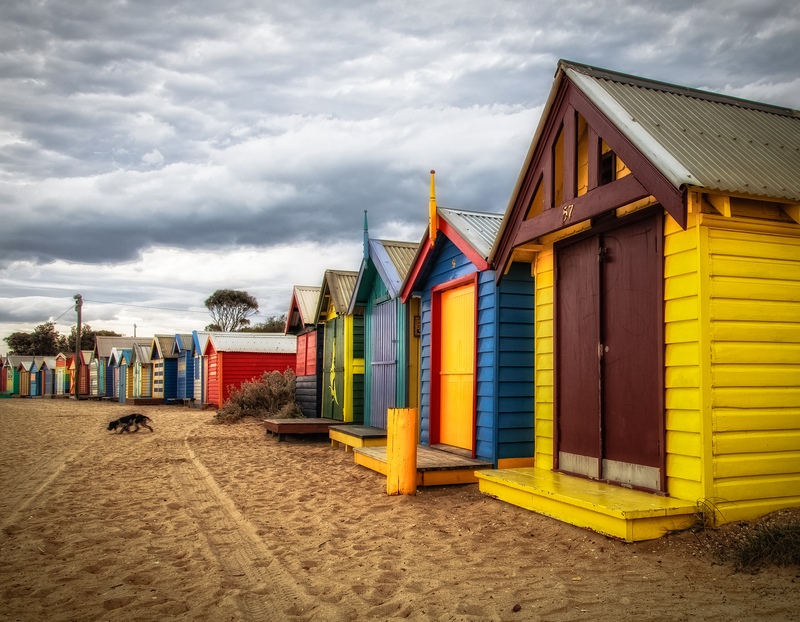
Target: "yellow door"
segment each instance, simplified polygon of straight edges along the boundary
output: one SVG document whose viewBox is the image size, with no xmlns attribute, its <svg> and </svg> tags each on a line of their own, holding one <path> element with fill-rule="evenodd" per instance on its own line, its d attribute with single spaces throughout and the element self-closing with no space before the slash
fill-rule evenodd
<svg viewBox="0 0 800 622">
<path fill-rule="evenodd" d="M 441 294 L 440 422 L 440 443 L 472 450 L 473 440 L 474 361 L 475 351 L 475 308 L 474 285 L 465 286 L 446 291 Z"/>
</svg>

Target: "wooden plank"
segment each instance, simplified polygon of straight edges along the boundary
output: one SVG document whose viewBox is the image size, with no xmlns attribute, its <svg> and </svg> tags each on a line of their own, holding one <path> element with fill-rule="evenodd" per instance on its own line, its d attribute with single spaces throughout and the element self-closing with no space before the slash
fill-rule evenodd
<svg viewBox="0 0 800 622">
<path fill-rule="evenodd" d="M 286 434 L 294 434 L 298 435 L 309 434 L 328 434 L 330 426 L 341 425 L 340 421 L 327 418 L 290 418 L 288 419 L 268 419 L 263 421 L 265 428 L 267 434 L 271 433 L 277 436 L 280 443 Z"/>
</svg>

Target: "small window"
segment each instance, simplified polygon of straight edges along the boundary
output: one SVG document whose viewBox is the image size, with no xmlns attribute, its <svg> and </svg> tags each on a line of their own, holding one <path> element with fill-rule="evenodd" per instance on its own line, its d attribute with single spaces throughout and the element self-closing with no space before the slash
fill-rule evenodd
<svg viewBox="0 0 800 622">
<path fill-rule="evenodd" d="M 601 155 L 600 163 L 599 185 L 605 185 L 616 179 L 616 156 L 614 152 L 609 150 Z"/>
</svg>

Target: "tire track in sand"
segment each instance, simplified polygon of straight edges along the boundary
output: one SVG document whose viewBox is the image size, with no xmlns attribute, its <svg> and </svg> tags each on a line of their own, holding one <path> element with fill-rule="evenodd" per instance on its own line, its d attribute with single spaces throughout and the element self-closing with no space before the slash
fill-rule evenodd
<svg viewBox="0 0 800 622">
<path fill-rule="evenodd" d="M 0 518 L 0 531 L 15 523 L 21 513 L 41 497 L 54 480 L 58 478 L 68 465 L 74 461 L 87 449 L 88 445 L 74 449 L 66 453 L 59 453 L 41 458 L 29 469 L 22 472 L 10 482 L 4 486 L 2 506 L 7 508 L 5 517 Z"/>
<path fill-rule="evenodd" d="M 237 510 L 233 502 L 218 485 L 214 478 L 191 449 L 188 438 L 189 432 L 181 439 L 167 443 L 165 447 L 180 497 L 200 527 L 202 533 L 231 583 L 238 589 L 237 601 L 247 620 L 258 621 L 295 619 L 306 620 L 312 618 L 315 601 L 299 587 L 295 579 L 263 541 L 252 524 Z"/>
</svg>

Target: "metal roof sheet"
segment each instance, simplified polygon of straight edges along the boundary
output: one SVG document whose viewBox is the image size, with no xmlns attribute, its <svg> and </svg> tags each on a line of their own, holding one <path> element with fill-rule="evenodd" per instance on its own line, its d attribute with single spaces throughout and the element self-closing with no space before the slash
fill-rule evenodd
<svg viewBox="0 0 800 622">
<path fill-rule="evenodd" d="M 132 354 L 132 360 L 139 361 L 144 364 L 151 363 L 151 346 L 152 341 L 150 341 L 146 344 L 133 344 L 131 348 Z"/>
<path fill-rule="evenodd" d="M 314 317 L 321 289 L 319 286 L 294 286 L 294 295 L 297 302 L 303 324 L 314 324 Z"/>
<path fill-rule="evenodd" d="M 383 247 L 396 270 L 401 282 L 404 280 L 413 264 L 419 244 L 418 242 L 405 242 L 381 240 L 377 240 Z"/>
<path fill-rule="evenodd" d="M 150 338 L 144 339 L 133 337 L 111 336 L 95 336 L 95 349 L 98 357 L 105 358 L 109 357 L 113 347 L 124 348 L 129 348 L 135 343 L 150 343 Z"/>
<path fill-rule="evenodd" d="M 449 208 L 437 207 L 437 214 L 441 217 L 471 246 L 485 259 L 488 259 L 491 250 L 500 228 L 504 214 L 451 209 Z"/>
<path fill-rule="evenodd" d="M 358 274 L 356 271 L 349 271 L 326 270 L 321 295 L 325 293 L 329 294 L 332 300 L 334 307 L 338 313 L 345 313 L 348 308 L 351 297 L 354 290 Z M 318 313 L 325 310 L 320 308 L 318 304 Z"/>
<path fill-rule="evenodd" d="M 32 360 L 34 357 L 27 355 L 7 355 L 4 359 L 4 366 L 12 367 L 16 368 L 22 360 Z"/>
<path fill-rule="evenodd" d="M 191 334 L 176 334 L 174 337 L 174 343 L 173 341 L 172 351 L 177 354 L 183 351 L 191 351 L 193 344 L 193 338 Z"/>
<path fill-rule="evenodd" d="M 296 353 L 296 345 L 297 341 L 295 336 L 278 333 L 215 333 L 209 333 L 209 338 L 217 352 L 243 352 L 266 353 Z"/>
<path fill-rule="evenodd" d="M 564 61 L 558 65 L 573 82 L 675 186 L 694 186 L 724 193 L 749 195 L 761 198 L 794 201 L 800 200 L 800 112 L 789 109 L 598 69 Z"/>
<path fill-rule="evenodd" d="M 156 347 L 156 348 L 162 358 L 177 358 L 177 353 L 173 351 L 173 345 L 176 337 L 172 334 L 157 334 L 153 336 L 152 345 Z"/>
</svg>

